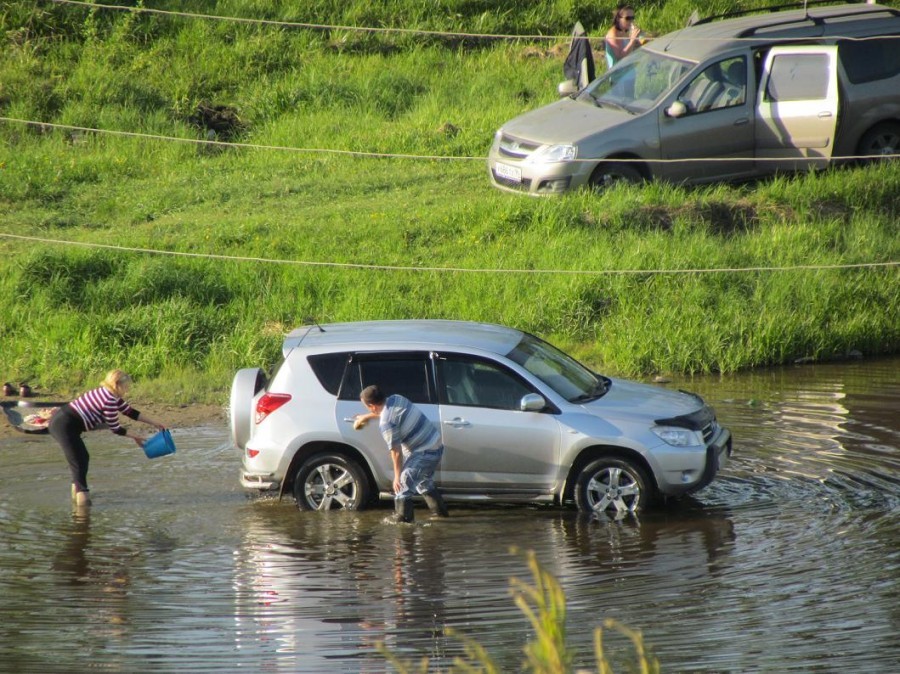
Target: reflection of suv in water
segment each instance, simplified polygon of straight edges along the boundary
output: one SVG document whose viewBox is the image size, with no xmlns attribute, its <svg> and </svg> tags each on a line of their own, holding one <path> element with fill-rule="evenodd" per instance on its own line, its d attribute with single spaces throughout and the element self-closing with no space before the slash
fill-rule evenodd
<svg viewBox="0 0 900 674">
<path fill-rule="evenodd" d="M 537 195 L 552 194 L 587 185 L 603 186 L 616 180 L 637 181 L 653 179 L 693 182 L 750 178 L 780 170 L 789 171 L 824 167 L 837 158 L 900 154 L 900 10 L 877 5 L 859 4 L 793 10 L 719 20 L 705 20 L 655 39 L 627 57 L 575 95 L 509 120 L 496 134 L 488 159 L 489 176 L 497 188 Z"/>
<path fill-rule="evenodd" d="M 258 367 L 240 370 L 233 380 L 230 403 L 232 442 L 243 451 L 241 483 L 247 489 L 292 491 L 301 510 L 365 507 L 376 494 L 389 498 L 393 475 L 389 453 L 375 423 L 354 431 L 354 416 L 366 412 L 358 397 L 365 386 L 376 383 L 415 402 L 440 430 L 445 451 L 436 479 L 446 500 L 575 503 L 581 510 L 636 510 L 664 496 L 675 496 L 699 490 L 712 480 L 731 452 L 731 433 L 717 423 L 714 410 L 695 395 L 598 375 L 547 343 L 527 333 L 497 325 L 435 320 L 344 323 L 300 327 L 286 336 L 283 360 L 268 382 Z"/>
</svg>

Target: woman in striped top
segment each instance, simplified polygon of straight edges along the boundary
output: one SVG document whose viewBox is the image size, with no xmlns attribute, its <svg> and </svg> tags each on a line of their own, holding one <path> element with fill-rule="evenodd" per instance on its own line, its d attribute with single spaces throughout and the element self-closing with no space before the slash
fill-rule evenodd
<svg viewBox="0 0 900 674">
<path fill-rule="evenodd" d="M 83 433 L 97 428 L 105 424 L 114 434 L 131 438 L 142 448 L 145 438 L 130 434 L 119 424 L 119 413 L 162 430 L 165 426 L 132 408 L 123 398 L 130 386 L 131 378 L 123 371 L 116 369 L 109 372 L 100 387 L 87 392 L 59 409 L 52 417 L 49 426 L 49 432 L 60 445 L 66 457 L 72 476 L 72 496 L 77 505 L 90 505 L 87 475 L 90 457 L 82 437 Z"/>
</svg>

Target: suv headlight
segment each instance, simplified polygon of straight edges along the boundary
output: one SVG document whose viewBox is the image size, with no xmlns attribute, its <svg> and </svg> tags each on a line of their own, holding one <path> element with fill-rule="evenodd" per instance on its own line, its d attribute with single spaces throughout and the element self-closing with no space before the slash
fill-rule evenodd
<svg viewBox="0 0 900 674">
<path fill-rule="evenodd" d="M 682 428 L 657 426 L 650 429 L 653 433 L 666 443 L 672 446 L 681 447 L 697 446 L 703 444 L 698 432 Z"/>
<path fill-rule="evenodd" d="M 528 161 L 534 162 L 549 163 L 571 161 L 577 158 L 577 146 L 573 145 L 547 145 L 540 148 L 533 153 Z"/>
</svg>

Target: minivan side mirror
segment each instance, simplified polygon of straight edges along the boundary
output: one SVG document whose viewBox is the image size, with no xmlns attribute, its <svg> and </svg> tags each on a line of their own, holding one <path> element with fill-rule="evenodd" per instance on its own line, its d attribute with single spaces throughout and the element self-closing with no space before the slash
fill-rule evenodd
<svg viewBox="0 0 900 674">
<path fill-rule="evenodd" d="M 688 111 L 687 107 L 681 100 L 676 100 L 665 110 L 665 114 L 669 117 L 674 118 L 679 118 L 685 115 Z"/>
<path fill-rule="evenodd" d="M 546 402 L 542 395 L 531 393 L 525 395 L 520 402 L 520 411 L 542 411 L 546 406 Z"/>
<path fill-rule="evenodd" d="M 578 87 L 576 83 L 573 79 L 568 79 L 558 85 L 558 93 L 560 97 L 572 96 L 578 92 Z"/>
</svg>

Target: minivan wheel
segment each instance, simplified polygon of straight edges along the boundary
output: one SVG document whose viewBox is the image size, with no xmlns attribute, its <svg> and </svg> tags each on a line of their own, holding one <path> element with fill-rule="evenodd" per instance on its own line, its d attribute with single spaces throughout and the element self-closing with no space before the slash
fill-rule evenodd
<svg viewBox="0 0 900 674">
<path fill-rule="evenodd" d="M 858 146 L 858 155 L 863 156 L 889 157 L 900 155 L 900 125 L 892 123 L 883 123 L 875 126 L 863 135 Z M 860 160 L 866 162 L 879 161 L 878 159 Z"/>
<path fill-rule="evenodd" d="M 609 457 L 596 460 L 590 463 L 578 476 L 575 487 L 575 499 L 578 509 L 584 512 L 602 512 L 609 509 L 621 512 L 634 512 L 648 505 L 652 497 L 648 480 L 642 469 L 627 460 Z"/>
<path fill-rule="evenodd" d="M 600 164 L 593 172 L 590 179 L 590 185 L 595 188 L 605 189 L 616 183 L 622 182 L 635 184 L 643 182 L 644 178 L 638 169 L 631 164 L 619 162 L 608 163 Z"/>
<path fill-rule="evenodd" d="M 363 470 L 356 462 L 339 454 L 319 454 L 308 459 L 299 469 L 294 482 L 294 494 L 298 509 L 303 511 L 340 509 L 357 510 L 364 508 L 369 500 L 369 485 Z"/>
</svg>

